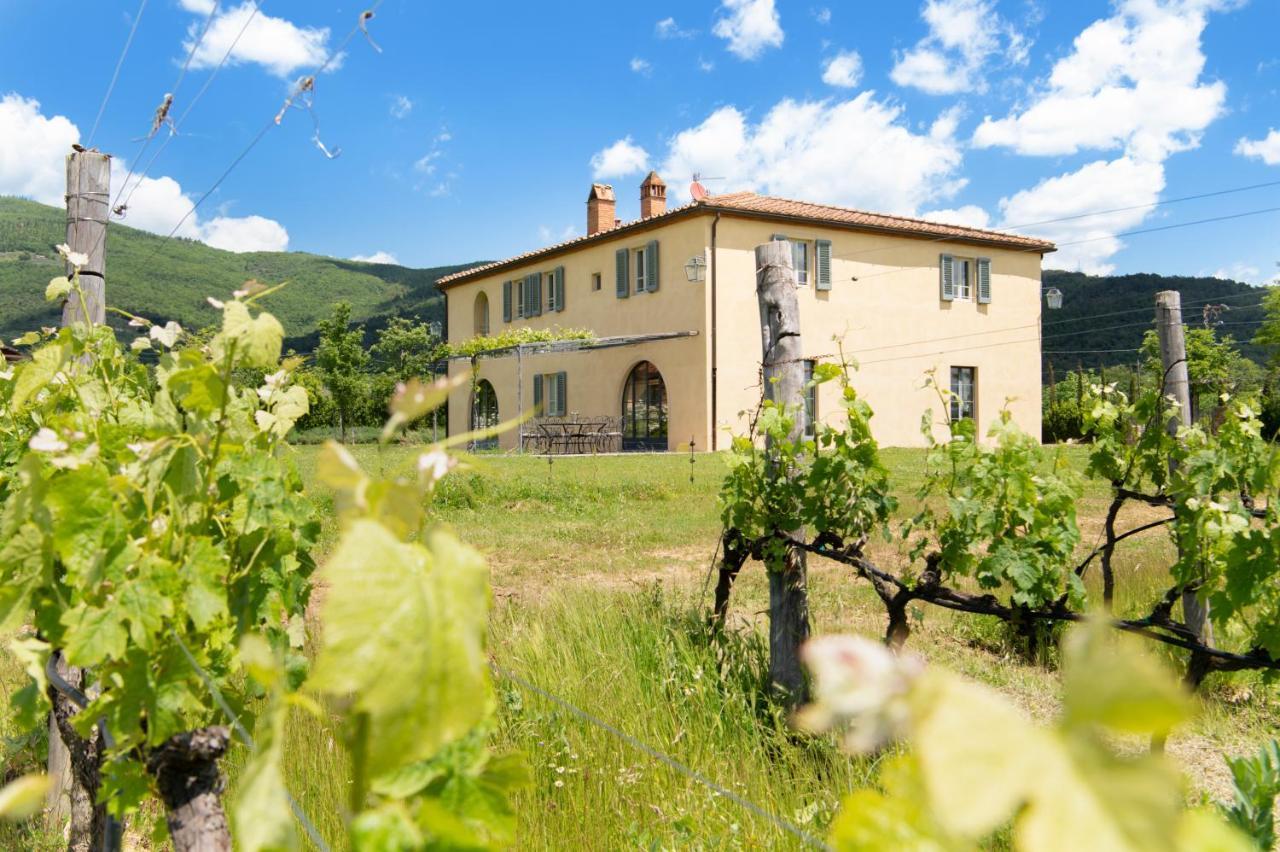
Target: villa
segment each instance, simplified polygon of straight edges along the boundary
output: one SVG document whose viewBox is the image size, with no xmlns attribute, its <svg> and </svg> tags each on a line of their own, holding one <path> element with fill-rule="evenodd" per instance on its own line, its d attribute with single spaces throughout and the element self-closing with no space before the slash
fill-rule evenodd
<svg viewBox="0 0 1280 852">
<path fill-rule="evenodd" d="M 588 329 L 596 340 L 529 345 L 450 363 L 450 373 L 475 369 L 475 381 L 453 392 L 449 407 L 450 435 L 532 411 L 549 422 L 599 421 L 602 433 L 617 440 L 590 448 L 634 450 L 714 449 L 727 445 L 726 431 L 743 433 L 761 395 L 761 351 L 754 246 L 769 240 L 788 240 L 796 270 L 806 366 L 843 357 L 858 364 L 853 384 L 875 410 L 873 433 L 886 446 L 920 445 L 922 413 L 932 408 L 937 424 L 944 420 L 936 390 L 924 386 L 929 371 L 955 394 L 949 402 L 952 417 L 973 417 L 983 432 L 1006 404 L 1020 427 L 1039 436 L 1041 413 L 1041 260 L 1055 245 L 1025 236 L 741 192 L 708 196 L 695 184 L 693 202 L 668 209 L 664 182 L 652 171 L 640 186 L 641 219 L 625 224 L 616 219 L 613 187 L 595 183 L 587 199 L 587 235 L 440 279 L 446 300 L 447 338 L 453 343 L 518 327 Z M 813 419 L 840 417 L 839 388 L 828 383 L 806 400 Z M 530 447 L 540 425 L 534 421 L 497 438 L 502 448 Z"/>
</svg>

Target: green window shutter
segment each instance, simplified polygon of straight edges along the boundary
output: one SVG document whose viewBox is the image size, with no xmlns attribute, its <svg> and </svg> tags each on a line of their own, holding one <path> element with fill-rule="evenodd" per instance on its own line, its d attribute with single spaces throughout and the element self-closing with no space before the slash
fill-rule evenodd
<svg viewBox="0 0 1280 852">
<path fill-rule="evenodd" d="M 647 292 L 656 292 L 659 288 L 659 244 L 656 239 L 648 243 L 645 248 L 645 268 L 646 288 Z"/>
<path fill-rule="evenodd" d="M 546 274 L 547 280 L 547 311 L 552 312 L 559 310 L 557 303 L 557 291 L 556 282 L 557 272 L 554 270 Z"/>
<path fill-rule="evenodd" d="M 560 312 L 564 310 L 565 302 L 565 271 L 563 265 L 556 268 L 554 275 L 554 291 L 555 311 Z"/>
<path fill-rule="evenodd" d="M 543 374 L 535 374 L 533 378 L 533 396 L 534 416 L 540 416 L 543 403 Z"/>
<path fill-rule="evenodd" d="M 944 301 L 952 301 L 955 299 L 954 276 L 954 257 L 948 254 L 942 254 L 940 257 L 940 276 L 941 298 Z"/>
<path fill-rule="evenodd" d="M 832 288 L 832 243 L 828 240 L 817 240 L 815 244 L 816 264 L 816 290 L 829 292 Z"/>
<path fill-rule="evenodd" d="M 615 252 L 616 270 L 616 297 L 622 299 L 629 298 L 629 283 L 628 279 L 629 265 L 629 251 L 625 248 L 620 248 Z"/>
<path fill-rule="evenodd" d="M 555 374 L 558 414 L 564 417 L 567 413 L 567 376 L 566 372 L 562 371 Z"/>
<path fill-rule="evenodd" d="M 539 272 L 534 274 L 534 286 L 535 296 L 534 300 L 535 308 L 535 316 L 541 316 L 543 312 L 543 274 Z"/>
<path fill-rule="evenodd" d="M 991 286 L 991 262 L 990 258 L 977 258 L 977 265 L 978 291 L 978 302 L 981 304 L 990 304 L 992 299 Z"/>
<path fill-rule="evenodd" d="M 510 323 L 512 319 L 512 281 L 508 280 L 503 282 L 503 318 L 504 322 Z"/>
</svg>

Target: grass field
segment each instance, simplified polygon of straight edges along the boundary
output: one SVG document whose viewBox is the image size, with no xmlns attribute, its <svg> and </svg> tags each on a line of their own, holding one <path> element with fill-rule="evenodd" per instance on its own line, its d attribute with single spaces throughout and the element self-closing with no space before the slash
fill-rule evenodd
<svg viewBox="0 0 1280 852">
<path fill-rule="evenodd" d="M 876 761 L 844 757 L 828 741 L 798 738 L 775 709 L 760 700 L 768 655 L 761 629 L 768 588 L 762 567 L 750 565 L 734 589 L 730 640 L 726 648 L 709 643 L 702 622 L 709 599 L 706 580 L 720 529 L 715 497 L 724 469 L 721 457 L 674 455 L 542 459 L 479 456 L 446 479 L 438 495 L 438 517 L 489 557 L 493 584 L 492 653 L 497 666 L 657 749 L 753 803 L 815 835 L 822 835 L 845 792 L 875 781 Z M 514 680 L 499 675 L 497 748 L 523 751 L 533 770 L 534 785 L 518 798 L 520 848 L 793 848 L 802 844 L 777 825 L 658 762 L 644 752 Z M 1000 627 L 984 619 L 922 610 L 907 646 L 917 654 L 999 688 L 1039 719 L 1057 711 L 1058 682 L 1052 668 L 1026 663 L 1007 643 Z M 1280 715 L 1274 692 L 1247 676 L 1210 680 L 1199 719 L 1172 738 L 1168 747 L 1192 778 L 1192 795 L 1226 796 L 1228 777 L 1220 754 L 1250 751 L 1271 736 Z M 325 835 L 337 838 L 346 791 L 334 730 L 299 713 L 290 724 L 287 773 L 297 797 Z M 883 633 L 883 612 L 870 590 L 841 566 L 815 559 L 811 564 L 810 596 L 815 633 L 854 631 L 876 636 Z M 1117 559 L 1121 612 L 1163 586 L 1161 571 L 1171 550 L 1162 531 L 1124 541 Z M 885 453 L 906 515 L 924 469 L 920 451 L 890 450 Z M 1097 539 L 1109 495 L 1097 487 L 1086 491 L 1079 508 L 1086 551 Z M 411 463 L 413 449 L 361 446 L 352 450 L 368 468 L 390 470 Z M 313 484 L 317 447 L 296 450 L 305 479 Z M 873 555 L 885 564 L 905 559 L 897 546 L 881 543 Z M 316 504 L 331 519 L 331 502 L 324 489 L 311 485 Z M 0 658 L 0 696 L 18 674 Z M 1072 467 L 1083 468 L 1083 450 L 1063 449 Z M 337 525 L 327 520 L 322 548 L 332 546 Z M 229 760 L 232 793 L 243 749 Z"/>
</svg>

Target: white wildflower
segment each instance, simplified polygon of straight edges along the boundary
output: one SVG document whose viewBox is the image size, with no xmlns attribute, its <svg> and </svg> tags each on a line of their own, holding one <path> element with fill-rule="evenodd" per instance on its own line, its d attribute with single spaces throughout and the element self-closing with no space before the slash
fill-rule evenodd
<svg viewBox="0 0 1280 852">
<path fill-rule="evenodd" d="M 264 377 L 264 386 L 257 389 L 257 394 L 264 403 L 270 399 L 273 393 L 283 387 L 287 380 L 288 376 L 288 372 L 283 369 Z"/>
<path fill-rule="evenodd" d="M 59 244 L 56 248 L 59 254 L 69 263 L 77 269 L 84 267 L 88 262 L 88 256 L 82 253 L 72 251 L 68 244 Z"/>
<path fill-rule="evenodd" d="M 152 326 L 150 333 L 151 338 L 159 342 L 167 348 L 172 348 L 183 331 L 180 325 L 174 321 L 169 321 L 163 328 L 158 326 Z"/>
<path fill-rule="evenodd" d="M 30 449 L 37 452 L 48 453 L 63 452 L 67 450 L 68 446 L 53 430 L 47 427 L 43 427 L 30 439 L 28 445 Z"/>
<path fill-rule="evenodd" d="M 420 481 L 423 485 L 432 486 L 447 474 L 456 464 L 456 460 L 443 450 L 434 450 L 429 452 L 421 454 L 418 459 L 417 466 Z"/>
<path fill-rule="evenodd" d="M 851 751 L 862 753 L 873 751 L 900 735 L 909 719 L 908 692 L 923 666 L 918 658 L 898 656 L 879 642 L 857 636 L 832 636 L 815 639 L 806 644 L 802 653 L 814 681 L 814 703 L 802 709 L 796 718 L 799 726 L 812 731 L 824 731 L 836 728 L 844 730 L 844 746 Z"/>
</svg>

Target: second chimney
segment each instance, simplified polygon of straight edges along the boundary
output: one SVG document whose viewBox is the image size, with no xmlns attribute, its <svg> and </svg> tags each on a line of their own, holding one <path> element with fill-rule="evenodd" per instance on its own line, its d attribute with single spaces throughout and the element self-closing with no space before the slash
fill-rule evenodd
<svg viewBox="0 0 1280 852">
<path fill-rule="evenodd" d="M 640 202 L 641 218 L 648 218 L 666 213 L 666 184 L 655 171 L 651 171 L 641 185 L 641 195 Z"/>
<path fill-rule="evenodd" d="M 587 236 L 613 229 L 617 221 L 615 217 L 616 200 L 613 189 L 610 185 L 602 184 L 593 184 L 587 202 Z"/>
</svg>

